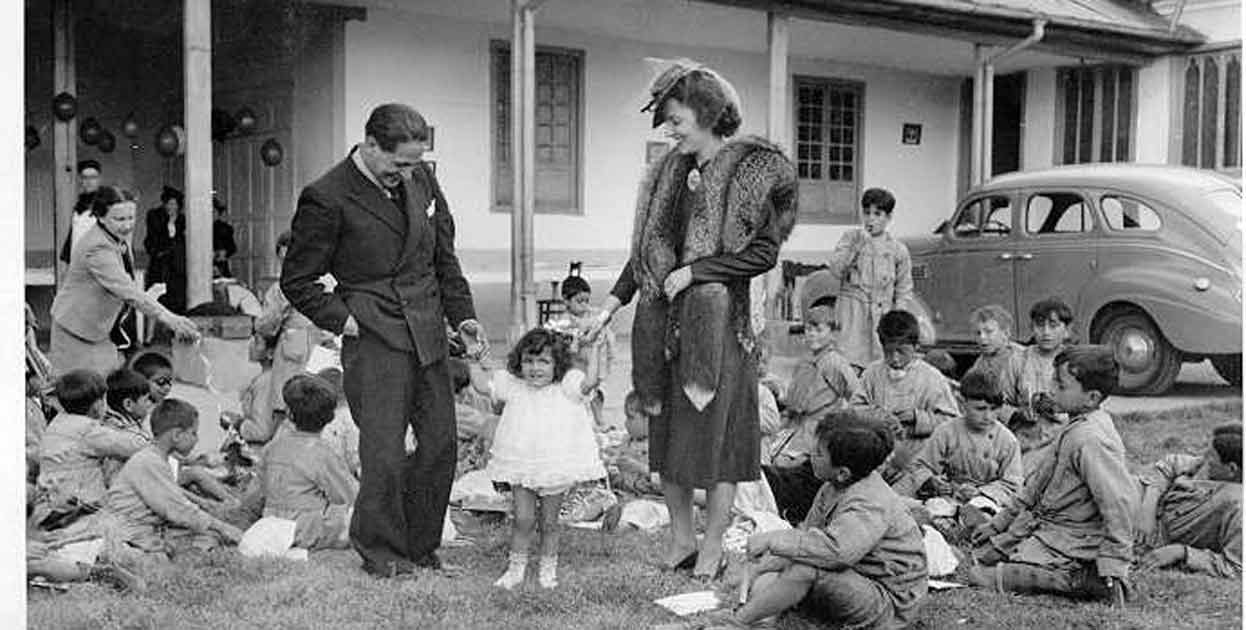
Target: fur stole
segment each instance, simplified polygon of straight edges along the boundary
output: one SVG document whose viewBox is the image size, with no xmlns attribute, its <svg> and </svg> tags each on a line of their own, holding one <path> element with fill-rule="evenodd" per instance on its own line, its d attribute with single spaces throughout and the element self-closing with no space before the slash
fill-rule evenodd
<svg viewBox="0 0 1246 630">
<path fill-rule="evenodd" d="M 631 264 L 640 291 L 632 337 L 634 386 L 647 408 L 654 409 L 664 400 L 671 360 L 678 360 L 684 391 L 697 409 L 703 410 L 715 397 L 725 344 L 733 335 L 746 350 L 752 350 L 753 340 L 749 320 L 749 278 L 725 284 L 709 283 L 694 285 L 680 294 L 672 305 L 661 292 L 665 277 L 676 268 L 709 257 L 743 252 L 762 228 L 772 230 L 781 243 L 789 236 L 796 219 L 796 178 L 793 166 L 777 146 L 761 138 L 749 136 L 727 142 L 700 175 L 703 203 L 693 205 L 682 236 L 677 226 L 686 219 L 680 216 L 682 195 L 694 194 L 687 190 L 688 175 L 694 169 L 694 158 L 672 151 L 650 169 L 640 187 L 633 230 Z M 679 335 L 680 330 L 697 330 L 696 335 Z"/>
</svg>

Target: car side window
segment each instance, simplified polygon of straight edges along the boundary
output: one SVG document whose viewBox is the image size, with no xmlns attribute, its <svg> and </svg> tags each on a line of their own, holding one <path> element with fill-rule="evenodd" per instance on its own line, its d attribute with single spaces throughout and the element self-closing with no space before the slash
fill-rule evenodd
<svg viewBox="0 0 1246 630">
<path fill-rule="evenodd" d="M 1026 232 L 1033 235 L 1088 232 L 1093 230 L 1093 221 L 1088 206 L 1080 195 L 1072 193 L 1038 193 L 1030 197 L 1026 209 Z"/>
<path fill-rule="evenodd" d="M 1159 213 L 1143 202 L 1126 197 L 1108 195 L 1101 198 L 1100 205 L 1109 228 L 1118 231 L 1156 231 L 1160 229 L 1162 223 Z"/>
<path fill-rule="evenodd" d="M 1010 234 L 1012 226 L 1012 213 L 1011 198 L 1003 195 L 994 195 L 973 200 L 965 205 L 958 214 L 953 224 L 953 234 L 959 238 L 999 238 Z"/>
</svg>

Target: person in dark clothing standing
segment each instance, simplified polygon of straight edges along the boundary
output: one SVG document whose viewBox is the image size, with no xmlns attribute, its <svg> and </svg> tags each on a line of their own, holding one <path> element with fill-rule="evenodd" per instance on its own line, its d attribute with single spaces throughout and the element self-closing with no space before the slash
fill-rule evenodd
<svg viewBox="0 0 1246 630">
<path fill-rule="evenodd" d="M 227 206 L 219 197 L 213 196 L 213 205 L 215 216 L 213 227 L 213 256 L 214 276 L 223 277 L 233 277 L 229 259 L 237 253 L 237 247 L 234 236 L 234 228 L 226 219 L 228 212 Z"/>
<path fill-rule="evenodd" d="M 100 186 L 102 170 L 99 162 L 93 159 L 79 161 L 77 168 L 81 190 L 73 208 L 70 233 L 66 236 L 58 258 L 68 265 L 73 247 L 89 229 L 95 225 L 96 218 L 92 210 L 94 200 Z"/>
<path fill-rule="evenodd" d="M 483 347 L 484 333 L 476 320 L 471 292 L 454 252 L 454 220 L 432 170 L 422 162 L 430 130 L 420 113 L 400 103 L 374 108 L 366 124 L 364 142 L 354 147 L 348 157 L 301 191 L 292 225 L 292 244 L 282 266 L 280 288 L 294 307 L 321 328 L 343 336 L 344 391 L 360 432 L 361 484 L 350 527 L 350 538 L 368 573 L 384 577 L 415 574 L 419 569 L 449 570 L 436 555 L 456 464 L 456 434 L 453 396 L 447 360 L 446 320 L 475 347 Z M 407 457 L 403 439 L 409 423 L 419 447 Z M 326 293 L 317 279 L 330 272 L 338 283 L 332 293 Z"/>
<path fill-rule="evenodd" d="M 166 283 L 167 293 L 159 300 L 174 312 L 183 313 L 186 308 L 185 228 L 184 199 L 182 192 L 166 185 L 161 194 L 161 206 L 148 210 L 146 217 L 146 232 L 143 244 L 149 259 L 145 289 L 157 283 Z"/>
</svg>

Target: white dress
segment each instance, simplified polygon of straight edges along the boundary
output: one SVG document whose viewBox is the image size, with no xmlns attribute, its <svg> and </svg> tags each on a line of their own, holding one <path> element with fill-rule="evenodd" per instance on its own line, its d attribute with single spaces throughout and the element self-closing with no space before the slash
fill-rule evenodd
<svg viewBox="0 0 1246 630">
<path fill-rule="evenodd" d="M 531 489 L 552 488 L 605 477 L 606 473 L 599 456 L 598 445 L 592 429 L 593 422 L 587 399 L 580 391 L 586 374 L 571 368 L 560 382 L 541 388 L 534 388 L 505 370 L 495 370 L 491 383 L 491 395 L 495 401 L 505 401 L 505 407 L 496 430 L 486 471 L 491 480 L 524 486 Z"/>
</svg>

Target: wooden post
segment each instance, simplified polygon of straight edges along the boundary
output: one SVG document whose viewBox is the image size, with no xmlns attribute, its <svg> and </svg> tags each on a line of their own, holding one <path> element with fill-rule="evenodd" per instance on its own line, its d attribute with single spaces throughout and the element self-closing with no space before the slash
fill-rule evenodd
<svg viewBox="0 0 1246 630">
<path fill-rule="evenodd" d="M 185 129 L 186 133 L 185 171 L 187 302 L 188 308 L 211 300 L 212 260 L 212 151 L 210 130 L 212 94 L 211 61 L 211 0 L 184 0 Z"/>
<path fill-rule="evenodd" d="M 783 149 L 789 157 L 795 158 L 792 139 L 789 72 L 788 65 L 790 34 L 790 17 L 781 13 L 767 12 L 767 38 L 769 58 L 769 91 L 767 132 L 770 140 Z M 768 320 L 778 315 L 777 300 L 783 281 L 781 263 L 753 282 L 761 285 L 753 287 L 753 299 L 761 299 L 764 304 L 752 306 L 755 312 L 759 307 Z"/>
<path fill-rule="evenodd" d="M 790 33 L 790 17 L 770 11 L 767 15 L 768 27 L 769 72 L 768 139 L 792 154 L 789 97 L 788 64 Z"/>
<path fill-rule="evenodd" d="M 77 183 L 76 174 L 78 121 L 76 117 L 64 122 L 53 116 L 54 183 L 52 265 L 55 280 L 58 285 L 64 264 L 59 259 L 60 249 L 71 228 L 72 222 L 71 217 L 77 194 Z M 53 18 L 54 68 L 53 91 L 44 105 L 51 108 L 51 97 L 62 92 L 77 96 L 76 77 L 73 0 L 56 0 L 52 6 Z"/>
<path fill-rule="evenodd" d="M 980 44 L 974 44 L 974 67 L 971 144 L 970 177 L 970 187 L 977 186 L 984 182 L 982 157 L 984 121 L 985 70 L 986 60 L 985 47 Z"/>
<path fill-rule="evenodd" d="M 511 88 L 512 156 L 513 185 L 511 227 L 511 338 L 515 339 L 536 325 L 537 311 L 535 288 L 533 279 L 534 251 L 533 229 L 535 205 L 535 43 L 534 29 L 535 11 L 540 1 L 528 0 L 512 0 Z"/>
</svg>

